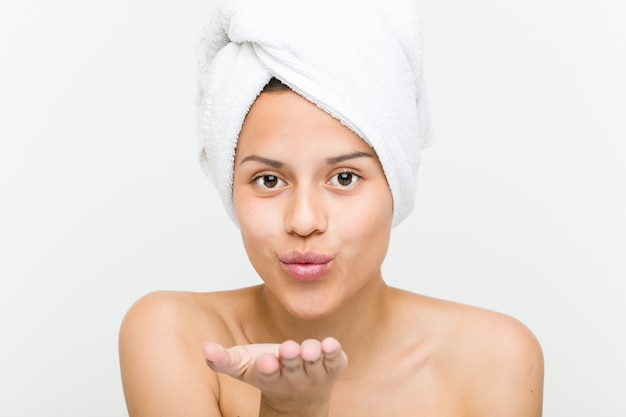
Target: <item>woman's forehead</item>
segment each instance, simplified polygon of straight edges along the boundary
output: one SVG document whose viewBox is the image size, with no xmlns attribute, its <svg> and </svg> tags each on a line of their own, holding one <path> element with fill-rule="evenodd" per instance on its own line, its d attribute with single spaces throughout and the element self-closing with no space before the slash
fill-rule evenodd
<svg viewBox="0 0 626 417">
<path fill-rule="evenodd" d="M 356 152 L 375 154 L 372 148 L 357 135 L 333 117 L 312 103 L 295 93 L 288 91 L 262 93 L 253 104 L 245 120 L 239 136 L 237 152 L 248 152 L 263 149 L 269 152 L 281 153 L 297 151 L 316 151 L 326 159 Z"/>
</svg>

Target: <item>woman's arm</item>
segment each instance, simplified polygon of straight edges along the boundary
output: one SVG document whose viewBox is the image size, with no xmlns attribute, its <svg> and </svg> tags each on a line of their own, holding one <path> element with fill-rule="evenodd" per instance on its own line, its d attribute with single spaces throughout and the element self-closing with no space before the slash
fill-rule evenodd
<svg viewBox="0 0 626 417">
<path fill-rule="evenodd" d="M 219 389 L 216 374 L 205 366 L 200 344 L 190 343 L 185 334 L 186 319 L 187 314 L 184 304 L 176 294 L 159 292 L 145 296 L 132 306 L 123 321 L 120 332 L 119 341 L 120 362 L 123 386 L 128 410 L 130 417 L 221 417 L 218 401 Z"/>
<path fill-rule="evenodd" d="M 280 344 L 262 344 L 235 346 L 227 349 L 216 343 L 206 343 L 203 350 L 202 345 L 207 339 L 226 340 L 232 339 L 219 316 L 195 309 L 193 299 L 183 293 L 158 292 L 147 295 L 133 305 L 124 319 L 120 331 L 119 348 L 123 387 L 130 417 L 177 417 L 221 417 L 220 404 L 220 387 L 216 371 L 236 378 L 260 390 L 260 398 L 247 396 L 236 400 L 256 402 L 245 408 L 262 417 L 288 416 L 311 417 L 327 417 L 332 387 L 347 365 L 347 359 L 338 342 L 330 338 L 323 341 L 308 340 L 300 344 L 290 341 Z"/>
<path fill-rule="evenodd" d="M 500 416 L 519 417 L 538 417 L 542 416 L 544 366 L 542 350 L 535 336 L 522 324 L 512 318 L 504 317 L 499 320 L 492 320 L 488 333 L 483 335 L 488 342 L 488 348 L 479 353 L 475 352 L 473 356 L 477 359 L 475 363 L 473 391 L 474 415 L 484 417 L 496 417 Z"/>
</svg>

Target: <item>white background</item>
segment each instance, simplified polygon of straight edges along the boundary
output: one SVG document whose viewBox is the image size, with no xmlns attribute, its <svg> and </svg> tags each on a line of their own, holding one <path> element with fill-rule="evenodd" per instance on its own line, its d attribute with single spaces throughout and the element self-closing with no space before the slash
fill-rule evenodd
<svg viewBox="0 0 626 417">
<path fill-rule="evenodd" d="M 117 331 L 126 309 L 141 295 L 157 289 L 208 291 L 259 283 L 246 260 L 237 234 L 196 163 L 195 108 L 195 41 L 214 1 L 53 1 L 3 2 L 0 8 L 0 416 L 126 416 L 118 369 Z M 389 283 L 417 292 L 481 306 L 511 314 L 527 324 L 541 340 L 546 359 L 545 416 L 626 416 L 626 331 L 623 322 L 626 315 L 626 28 L 621 0 L 442 1 L 420 0 L 419 9 L 425 26 L 427 79 L 437 143 L 424 152 L 416 212 L 395 230 L 384 273 Z"/>
</svg>

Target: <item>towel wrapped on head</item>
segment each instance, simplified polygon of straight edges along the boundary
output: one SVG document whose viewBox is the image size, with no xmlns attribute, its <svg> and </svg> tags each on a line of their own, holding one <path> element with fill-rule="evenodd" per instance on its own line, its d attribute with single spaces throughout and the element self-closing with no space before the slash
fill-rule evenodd
<svg viewBox="0 0 626 417">
<path fill-rule="evenodd" d="M 216 187 L 231 218 L 237 223 L 233 205 L 232 190 L 235 150 L 239 134 L 247 113 L 257 97 L 271 78 L 275 77 L 299 94 L 330 114 L 357 134 L 374 149 L 384 170 L 393 198 L 393 225 L 400 223 L 412 210 L 415 198 L 417 173 L 421 149 L 429 144 L 431 138 L 429 117 L 423 80 L 421 27 L 410 0 L 227 0 L 220 3 L 202 33 L 198 48 L 199 72 L 199 127 L 201 165 Z"/>
</svg>

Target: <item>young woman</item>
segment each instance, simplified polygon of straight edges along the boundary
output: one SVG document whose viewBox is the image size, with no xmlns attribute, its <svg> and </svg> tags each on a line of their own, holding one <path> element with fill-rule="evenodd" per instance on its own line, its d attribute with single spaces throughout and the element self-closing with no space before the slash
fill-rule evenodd
<svg viewBox="0 0 626 417">
<path fill-rule="evenodd" d="M 368 109 L 377 116 L 396 100 L 393 110 L 418 114 L 423 90 L 412 85 L 406 97 L 363 63 L 335 85 L 336 76 L 311 65 L 310 78 L 294 56 L 332 56 L 331 45 L 318 36 L 307 43 L 293 34 L 315 31 L 322 21 L 333 29 L 357 9 L 367 9 L 349 33 L 360 37 L 341 37 L 348 48 L 364 37 L 370 47 L 377 37 L 387 40 L 379 46 L 385 49 L 396 40 L 412 44 L 389 16 L 405 19 L 402 3 L 389 2 L 380 17 L 382 1 L 347 1 L 339 6 L 325 0 L 305 10 L 306 20 L 297 1 L 282 2 L 275 21 L 259 19 L 277 1 L 259 0 L 253 3 L 230 2 L 218 9 L 217 24 L 224 36 L 209 35 L 209 81 L 202 86 L 205 96 L 201 104 L 202 152 L 225 203 L 240 228 L 245 251 L 264 284 L 227 292 L 199 293 L 157 292 L 140 299 L 128 312 L 120 332 L 120 360 L 128 410 L 131 417 L 148 416 L 394 416 L 541 416 L 543 367 L 541 349 L 531 332 L 516 320 L 504 315 L 387 287 L 380 272 L 392 228 L 400 219 L 412 192 L 409 186 L 418 158 L 390 152 L 399 149 L 411 153 L 419 149 L 386 132 L 405 132 L 405 118 L 381 117 L 369 124 Z M 237 39 L 237 28 L 254 33 L 247 23 L 260 20 L 258 42 Z M 246 91 L 246 76 L 258 70 L 252 94 Z M 407 136 L 420 139 L 424 124 L 408 122 L 417 129 Z M 293 54 L 286 39 L 307 53 Z M 249 106 L 231 102 L 246 96 Z M 402 65 L 392 64 L 390 71 L 402 71 Z M 239 70 L 244 78 L 229 80 Z M 419 79 L 422 72 L 413 70 L 411 77 Z M 362 94 L 367 85 L 374 95 Z M 329 66 L 342 64 L 327 58 Z M 375 96 L 381 103 L 366 103 Z M 258 58 L 257 67 L 247 64 Z M 228 125 L 229 112 L 236 114 Z M 310 29 L 303 21 L 315 23 Z M 272 41 L 282 48 L 272 49 Z"/>
</svg>

